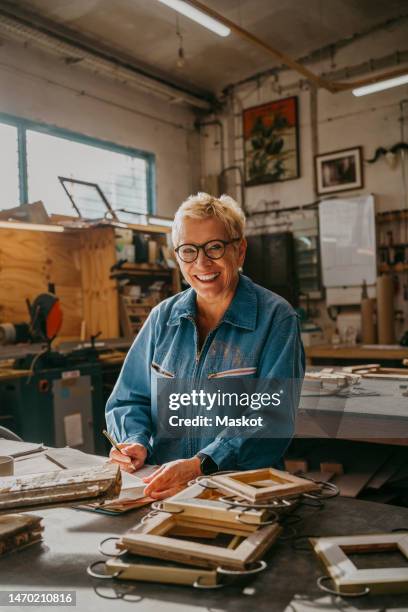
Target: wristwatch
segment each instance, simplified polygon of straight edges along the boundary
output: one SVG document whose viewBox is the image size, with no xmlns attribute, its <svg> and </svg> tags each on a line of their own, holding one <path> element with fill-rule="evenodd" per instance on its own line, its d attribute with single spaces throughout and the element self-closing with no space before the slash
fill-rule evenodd
<svg viewBox="0 0 408 612">
<path fill-rule="evenodd" d="M 200 459 L 200 465 L 201 471 L 203 475 L 208 475 L 213 474 L 213 473 L 218 471 L 218 466 L 213 460 L 211 457 L 203 453 L 197 453 L 197 455 Z"/>
</svg>

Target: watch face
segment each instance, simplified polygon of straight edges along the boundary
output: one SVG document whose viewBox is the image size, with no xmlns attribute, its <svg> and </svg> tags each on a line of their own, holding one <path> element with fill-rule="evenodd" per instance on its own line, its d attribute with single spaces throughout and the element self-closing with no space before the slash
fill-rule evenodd
<svg viewBox="0 0 408 612">
<path fill-rule="evenodd" d="M 208 475 L 208 470 L 209 468 L 207 458 L 203 458 L 201 464 L 201 470 L 204 475 Z"/>
<path fill-rule="evenodd" d="M 209 475 L 217 471 L 217 466 L 213 460 L 210 457 L 206 456 L 202 456 L 201 463 L 201 470 L 204 475 Z"/>
</svg>

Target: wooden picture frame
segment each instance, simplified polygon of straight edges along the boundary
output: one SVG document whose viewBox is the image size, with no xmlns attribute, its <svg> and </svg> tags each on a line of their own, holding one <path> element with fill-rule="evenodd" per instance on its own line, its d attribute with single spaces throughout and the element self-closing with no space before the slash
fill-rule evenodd
<svg viewBox="0 0 408 612">
<path fill-rule="evenodd" d="M 364 185 L 362 154 L 362 146 L 357 146 L 352 148 L 320 154 L 315 156 L 315 180 L 316 192 L 320 195 L 326 195 L 345 191 L 362 189 Z"/>
<path fill-rule="evenodd" d="M 358 569 L 348 557 L 347 553 L 371 553 L 399 551 L 408 559 L 408 531 L 381 534 L 315 538 L 310 538 L 314 551 L 323 563 L 338 592 L 343 593 L 355 593 L 367 587 L 373 593 L 401 593 L 408 592 L 408 567 Z"/>
<path fill-rule="evenodd" d="M 260 502 L 274 498 L 282 498 L 315 491 L 319 489 L 319 485 L 312 481 L 301 478 L 292 474 L 271 468 L 263 468 L 263 469 L 244 471 L 246 472 L 237 472 L 225 475 L 212 475 L 211 479 L 219 488 L 227 493 L 236 495 L 253 503 Z"/>
<path fill-rule="evenodd" d="M 105 563 L 106 573 L 111 575 L 120 574 L 116 577 L 121 580 L 131 580 L 169 584 L 175 584 L 191 586 L 197 583 L 201 586 L 214 586 L 218 584 L 218 577 L 215 569 L 205 569 L 185 566 L 170 562 L 160 561 L 153 559 L 137 557 L 130 559 L 121 557 L 108 558 Z"/>
<path fill-rule="evenodd" d="M 208 568 L 214 568 L 221 567 L 238 570 L 245 570 L 249 564 L 260 559 L 264 553 L 274 542 L 281 531 L 280 527 L 276 524 L 269 525 L 249 533 L 242 529 L 242 525 L 218 526 L 209 524 L 199 525 L 184 518 L 182 514 L 171 514 L 160 512 L 124 534 L 116 546 L 120 549 L 126 549 L 129 553 L 184 563 L 190 565 Z M 233 536 L 227 547 L 186 539 L 186 528 L 191 538 L 195 535 L 201 538 L 208 537 L 208 532 L 213 534 L 213 539 L 222 534 L 228 534 Z M 174 530 L 178 530 L 179 534 L 183 533 L 185 539 L 177 539 L 174 535 Z"/>
<path fill-rule="evenodd" d="M 298 98 L 293 96 L 249 108 L 243 111 L 243 137 L 245 168 L 245 183 L 247 187 L 257 185 L 296 179 L 300 176 L 299 130 L 298 109 Z"/>
<path fill-rule="evenodd" d="M 199 484 L 193 484 L 172 497 L 165 500 L 161 503 L 161 509 L 165 511 L 174 512 L 178 512 L 183 511 L 183 516 L 192 520 L 209 521 L 217 521 L 228 524 L 229 523 L 235 525 L 240 522 L 250 530 L 255 530 L 263 521 L 267 520 L 269 513 L 267 510 L 249 509 L 235 505 L 229 505 L 224 502 L 218 501 L 219 497 L 222 497 L 223 493 L 217 489 L 213 488 L 205 488 Z M 241 515 L 244 515 L 241 522 Z"/>
</svg>

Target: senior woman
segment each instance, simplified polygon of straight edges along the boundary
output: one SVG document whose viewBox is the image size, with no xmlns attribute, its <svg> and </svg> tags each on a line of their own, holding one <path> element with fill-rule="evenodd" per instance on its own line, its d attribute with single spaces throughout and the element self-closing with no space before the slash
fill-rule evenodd
<svg viewBox="0 0 408 612">
<path fill-rule="evenodd" d="M 239 272 L 243 264 L 247 245 L 244 236 L 245 216 L 233 199 L 227 196 L 216 198 L 202 192 L 188 198 L 176 212 L 172 232 L 173 245 L 181 271 L 190 288 L 162 302 L 154 308 L 135 340 L 126 358 L 122 370 L 106 408 L 106 418 L 109 431 L 120 444 L 121 452 L 113 449 L 109 457 L 126 471 L 135 472 L 147 462 L 161 465 L 150 477 L 145 478 L 145 494 L 159 500 L 173 494 L 194 477 L 220 470 L 248 469 L 276 465 L 286 449 L 294 428 L 293 410 L 289 410 L 278 418 L 284 421 L 285 437 L 263 438 L 218 435 L 211 440 L 195 428 L 181 439 L 172 439 L 157 434 L 157 412 L 152 410 L 153 396 L 158 376 L 205 382 L 215 372 L 218 378 L 249 375 L 261 379 L 302 380 L 304 373 L 304 353 L 300 338 L 298 318 L 291 306 L 281 297 L 257 285 Z M 299 400 L 295 392 L 295 404 Z"/>
</svg>

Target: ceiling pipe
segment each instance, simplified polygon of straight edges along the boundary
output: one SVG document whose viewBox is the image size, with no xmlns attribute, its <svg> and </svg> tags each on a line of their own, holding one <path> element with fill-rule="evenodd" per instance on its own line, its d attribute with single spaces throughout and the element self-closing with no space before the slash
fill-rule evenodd
<svg viewBox="0 0 408 612">
<path fill-rule="evenodd" d="M 282 52 L 263 41 L 256 36 L 241 27 L 234 22 L 223 16 L 216 11 L 204 5 L 198 0 L 188 0 L 192 5 L 219 21 L 225 25 L 242 38 L 254 44 L 276 58 L 279 58 L 283 63 L 301 74 L 310 81 L 321 87 L 325 88 L 332 92 L 332 86 L 329 82 L 315 74 L 298 62 Z"/>
<path fill-rule="evenodd" d="M 384 80 L 391 79 L 391 78 L 404 75 L 408 73 L 408 64 L 405 68 L 401 68 L 385 72 L 378 75 L 370 76 L 360 80 L 351 82 L 333 82 L 336 88 L 336 91 L 344 91 L 360 87 L 371 84 L 374 84 Z"/>
<path fill-rule="evenodd" d="M 328 72 L 323 73 L 323 78 L 337 80 L 358 77 L 374 71 L 384 70 L 408 62 L 408 49 L 400 51 L 397 51 L 378 58 L 366 60 L 354 65 L 332 70 Z M 259 72 L 240 80 L 229 84 L 223 90 L 223 94 L 227 95 L 232 91 L 237 88 L 252 82 L 256 82 L 273 76 L 275 79 L 282 73 L 288 70 L 286 66 L 281 65 L 276 68 L 271 68 Z M 327 47 L 321 47 L 322 56 L 319 57 L 319 49 L 315 49 L 310 54 L 299 59 L 296 61 L 303 62 L 321 61 L 324 55 L 327 51 Z M 337 51 L 345 46 L 344 41 L 335 42 L 332 46 Z M 358 40 L 357 36 L 352 40 Z M 359 36 L 362 38 L 363 34 Z"/>
<path fill-rule="evenodd" d="M 210 120 L 212 121 L 198 122 L 197 125 L 200 132 L 202 127 L 211 126 L 213 125 L 218 127 L 220 132 L 220 163 L 221 173 L 223 172 L 225 167 L 224 146 L 224 126 L 220 120 Z"/>
<path fill-rule="evenodd" d="M 245 191 L 245 184 L 243 172 L 241 167 L 237 165 L 232 165 L 223 169 L 220 174 L 220 178 L 222 182 L 225 176 L 229 171 L 234 170 L 238 172 L 240 179 L 240 187 L 241 207 L 246 217 L 249 214 L 246 208 Z"/>
<path fill-rule="evenodd" d="M 352 82 L 342 82 L 330 81 L 317 75 L 295 60 L 286 54 L 273 47 L 259 38 L 211 8 L 206 6 L 198 0 L 188 0 L 190 4 L 222 23 L 228 27 L 239 36 L 257 46 L 274 57 L 279 59 L 287 66 L 294 70 L 319 87 L 323 88 L 332 93 L 335 93 L 378 82 L 395 76 L 399 76 L 408 72 L 408 67 L 386 72 L 375 76 L 371 76 L 361 80 Z"/>
<path fill-rule="evenodd" d="M 174 82 L 163 76 L 151 73 L 144 67 L 137 65 L 132 57 L 104 47 L 101 43 L 97 44 L 80 34 L 31 12 L 24 11 L 17 7 L 10 6 L 9 2 L 0 2 L 0 32 L 3 36 L 16 40 L 22 40 L 30 42 L 39 48 L 62 57 L 67 64 L 77 64 L 85 68 L 99 71 L 116 80 L 120 79 L 140 88 L 174 101 L 181 100 L 190 105 L 208 112 L 215 106 L 215 98 L 210 92 L 202 91 L 197 91 L 182 84 Z"/>
</svg>

